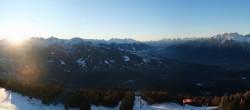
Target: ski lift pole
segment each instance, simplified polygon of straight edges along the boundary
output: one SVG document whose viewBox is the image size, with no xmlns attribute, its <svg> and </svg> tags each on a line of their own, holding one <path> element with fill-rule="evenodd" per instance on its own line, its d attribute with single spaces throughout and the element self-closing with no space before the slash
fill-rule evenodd
<svg viewBox="0 0 250 110">
<path fill-rule="evenodd" d="M 142 108 L 141 97 L 140 97 L 139 101 L 140 99 L 140 108 Z"/>
<path fill-rule="evenodd" d="M 205 110 L 206 110 L 207 105 L 208 107 L 208 102 L 205 106 Z"/>
</svg>

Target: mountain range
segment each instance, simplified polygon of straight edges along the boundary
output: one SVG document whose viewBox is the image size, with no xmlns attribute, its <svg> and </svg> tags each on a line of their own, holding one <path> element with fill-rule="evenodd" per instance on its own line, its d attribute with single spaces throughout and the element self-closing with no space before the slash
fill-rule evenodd
<svg viewBox="0 0 250 110">
<path fill-rule="evenodd" d="M 169 39 L 165 39 L 157 41 L 151 41 L 143 42 L 130 39 L 118 39 L 114 38 L 109 40 L 85 39 L 77 37 L 70 39 L 60 39 L 52 37 L 46 39 L 42 38 L 31 38 L 27 40 L 20 45 L 13 45 L 6 39 L 0 40 L 0 73 L 2 78 L 44 82 L 48 83 L 59 83 L 71 87 L 115 87 L 143 89 L 153 88 L 160 89 L 170 89 L 176 91 L 182 91 L 186 88 L 192 88 L 198 93 L 208 93 L 203 91 L 209 91 L 212 93 L 215 89 L 221 93 L 237 91 L 229 88 L 224 83 L 230 84 L 239 87 L 243 90 L 250 88 L 247 82 L 242 82 L 242 78 L 247 80 L 250 63 L 250 35 L 241 35 L 237 33 L 225 33 L 209 37 L 197 38 Z M 230 76 L 236 76 L 234 80 Z"/>
</svg>

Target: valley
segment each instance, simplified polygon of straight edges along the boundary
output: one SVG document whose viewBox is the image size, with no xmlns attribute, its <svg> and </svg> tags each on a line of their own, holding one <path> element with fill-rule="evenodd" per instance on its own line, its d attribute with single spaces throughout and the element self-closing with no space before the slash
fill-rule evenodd
<svg viewBox="0 0 250 110">
<path fill-rule="evenodd" d="M 141 42 L 130 39 L 124 39 L 98 40 L 76 38 L 70 39 L 60 39 L 52 37 L 46 39 L 42 38 L 31 38 L 25 41 L 23 45 L 18 46 L 12 45 L 3 39 L 0 44 L 0 74 L 3 81 L 2 85 L 7 87 L 4 88 L 12 90 L 17 88 L 14 86 L 8 86 L 10 84 L 18 85 L 19 82 L 35 83 L 25 88 L 40 87 L 40 84 L 62 86 L 62 92 L 58 87 L 58 93 L 54 94 L 55 97 L 65 97 L 63 92 L 66 87 L 70 90 L 107 89 L 120 89 L 148 91 L 149 90 L 166 91 L 174 96 L 183 93 L 187 96 L 203 96 L 207 97 L 222 96 L 230 96 L 231 94 L 244 93 L 250 89 L 249 80 L 250 76 L 248 66 L 248 47 L 242 47 L 241 42 L 245 45 L 250 44 L 247 36 L 240 35 L 237 33 L 227 33 L 220 35 L 216 35 L 215 37 L 198 39 L 189 39 L 167 40 L 155 42 Z M 43 100 L 42 103 L 52 103 L 42 99 L 45 97 L 34 96 Z M 233 38 L 238 38 L 247 39 L 242 41 L 238 41 Z M 164 108 L 172 105 L 157 105 Z M 79 107 L 80 105 L 73 105 L 69 107 Z M 55 99 L 51 97 L 50 101 L 54 102 Z M 219 36 L 220 40 L 213 40 Z M 154 105 L 148 108 L 153 109 Z M 20 92 L 24 90 L 16 89 Z M 5 81 L 14 81 L 8 83 Z M 54 91 L 53 86 L 51 91 Z M 209 42 L 208 44 L 203 42 Z M 64 107 L 66 106 L 64 101 Z"/>
</svg>

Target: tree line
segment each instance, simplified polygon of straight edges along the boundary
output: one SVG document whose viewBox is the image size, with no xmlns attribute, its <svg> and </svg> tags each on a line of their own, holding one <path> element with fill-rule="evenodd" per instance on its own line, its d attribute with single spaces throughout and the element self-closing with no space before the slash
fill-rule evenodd
<svg viewBox="0 0 250 110">
<path fill-rule="evenodd" d="M 118 106 L 120 101 L 120 108 L 121 106 L 123 110 L 124 107 L 130 108 L 132 107 L 133 109 L 134 99 L 134 91 L 130 90 L 120 89 L 66 89 L 64 92 L 63 97 L 64 95 L 63 101 L 66 110 L 70 107 L 80 107 L 81 110 L 90 110 L 91 104 L 98 106 L 102 106 L 113 107 Z M 131 109 L 125 109 L 128 110 L 133 110 Z"/>
<path fill-rule="evenodd" d="M 32 82 L 24 82 L 13 80 L 1 80 L 0 78 L 0 87 L 2 87 L 8 90 L 10 90 L 14 92 L 16 92 L 29 97 L 30 98 L 34 98 L 41 99 L 42 103 L 45 104 L 50 104 L 57 101 L 55 101 L 57 97 L 64 89 L 65 88 L 59 85 L 51 84 L 44 84 Z"/>
<path fill-rule="evenodd" d="M 2 87 L 8 90 L 13 90 L 11 91 L 16 92 L 29 97 L 30 98 L 36 98 L 41 100 L 43 104 L 55 104 L 59 102 L 63 103 L 65 108 L 65 110 L 67 110 L 74 107 L 80 108 L 80 110 L 90 110 L 91 108 L 91 104 L 98 106 L 114 107 L 119 106 L 121 110 L 132 110 L 134 105 L 134 92 L 133 90 L 125 89 L 77 89 L 67 88 L 59 85 L 53 84 L 47 84 L 32 82 L 24 82 L 13 80 L 4 80 L 0 79 L 0 87 Z"/>
<path fill-rule="evenodd" d="M 59 85 L 53 84 L 47 84 L 32 82 L 24 82 L 13 80 L 4 80 L 0 79 L 0 87 L 17 92 L 30 98 L 36 98 L 41 100 L 43 104 L 51 104 L 60 102 L 64 104 L 66 110 L 72 107 L 77 107 L 83 110 L 91 110 L 91 105 L 113 107 L 119 106 L 119 110 L 132 110 L 134 105 L 134 101 L 135 95 L 133 90 L 125 89 L 77 89 L 67 88 Z M 146 90 L 141 92 L 141 96 L 143 100 L 144 100 L 150 104 L 168 102 L 175 102 L 182 105 L 182 99 L 190 98 L 195 101 L 189 105 L 200 106 L 204 105 L 211 106 L 221 106 L 225 110 L 250 110 L 250 91 L 243 93 L 238 93 L 227 96 L 195 96 L 184 94 L 176 94 L 165 91 L 152 91 Z"/>
<path fill-rule="evenodd" d="M 188 98 L 190 98 L 194 100 L 194 102 L 192 103 L 190 103 L 190 105 L 199 106 L 219 106 L 223 108 L 223 110 L 250 110 L 250 91 L 248 91 L 244 93 L 239 93 L 233 94 L 229 96 L 193 96 L 185 94 L 172 94 L 165 91 L 142 91 L 141 95 L 142 99 L 149 103 L 150 104 L 160 103 L 167 102 L 175 102 L 179 104 L 182 104 L 182 100 Z"/>
</svg>

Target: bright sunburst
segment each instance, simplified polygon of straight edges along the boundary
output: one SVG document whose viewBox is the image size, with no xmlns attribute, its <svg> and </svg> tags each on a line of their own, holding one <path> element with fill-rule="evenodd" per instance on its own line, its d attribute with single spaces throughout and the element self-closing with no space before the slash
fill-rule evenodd
<svg viewBox="0 0 250 110">
<path fill-rule="evenodd" d="M 19 45 L 22 44 L 25 39 L 26 38 L 22 38 L 18 37 L 20 38 L 16 37 L 17 38 L 12 37 L 14 38 L 9 38 L 10 42 L 15 45 Z"/>
<path fill-rule="evenodd" d="M 32 36 L 38 36 L 39 34 L 39 29 L 38 29 L 33 25 L 28 22 L 20 21 L 14 21 L 5 25 L 7 26 L 3 29 L 1 34 L 7 38 L 10 42 L 11 43 L 16 45 L 19 44 L 17 45 L 24 43 L 22 42 Z"/>
</svg>

